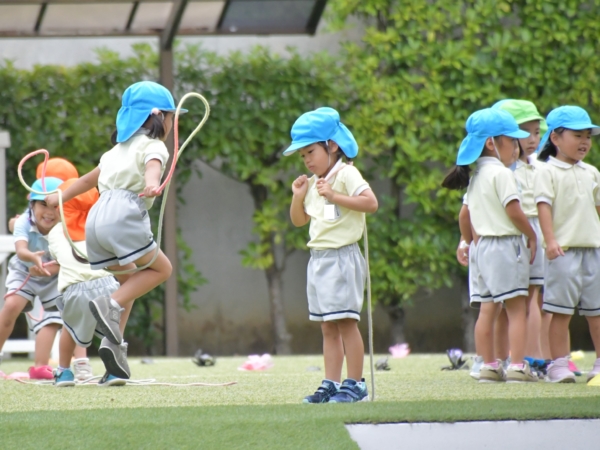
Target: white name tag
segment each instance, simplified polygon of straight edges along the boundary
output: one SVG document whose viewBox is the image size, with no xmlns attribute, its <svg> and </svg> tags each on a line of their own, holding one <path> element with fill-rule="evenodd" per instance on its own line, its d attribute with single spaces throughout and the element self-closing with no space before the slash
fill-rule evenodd
<svg viewBox="0 0 600 450">
<path fill-rule="evenodd" d="M 338 219 L 340 216 L 340 214 L 338 206 L 334 204 L 325 204 L 324 207 L 324 219 L 329 221 L 333 221 Z"/>
</svg>

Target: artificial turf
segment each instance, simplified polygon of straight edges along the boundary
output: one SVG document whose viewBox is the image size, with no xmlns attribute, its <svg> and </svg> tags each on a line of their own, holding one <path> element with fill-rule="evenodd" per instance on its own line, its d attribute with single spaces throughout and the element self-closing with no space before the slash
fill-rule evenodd
<svg viewBox="0 0 600 450">
<path fill-rule="evenodd" d="M 600 418 L 600 387 L 587 386 L 582 376 L 575 385 L 556 385 L 541 383 L 524 385 L 488 384 L 480 385 L 471 379 L 466 371 L 444 372 L 439 369 L 448 362 L 444 355 L 412 355 L 402 360 L 390 360 L 391 372 L 377 372 L 377 402 L 351 405 L 298 405 L 304 395 L 315 390 L 323 376 L 323 371 L 306 371 L 311 366 L 322 366 L 322 358 L 315 356 L 277 357 L 273 368 L 265 372 L 238 372 L 237 368 L 245 358 L 219 358 L 215 367 L 198 368 L 187 359 L 155 359 L 155 364 L 145 365 L 135 358 L 130 359 L 135 379 L 151 377 L 171 383 L 238 381 L 237 385 L 226 387 L 190 387 L 128 386 L 120 388 L 102 388 L 95 386 L 79 386 L 72 388 L 26 385 L 11 381 L 0 381 L 0 448 L 39 448 L 42 435 L 44 448 L 299 448 L 347 449 L 357 448 L 344 428 L 344 423 L 383 423 L 394 422 L 496 420 L 507 419 Z M 6 373 L 27 369 L 27 361 L 12 360 L 3 363 L 0 368 Z M 577 362 L 582 370 L 590 369 L 594 355 L 586 354 L 586 359 Z M 101 362 L 94 360 L 93 365 L 98 373 Z"/>
</svg>

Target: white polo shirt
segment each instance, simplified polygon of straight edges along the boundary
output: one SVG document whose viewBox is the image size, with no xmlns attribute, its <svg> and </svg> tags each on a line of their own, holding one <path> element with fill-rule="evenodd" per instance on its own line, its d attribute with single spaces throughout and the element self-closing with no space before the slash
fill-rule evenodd
<svg viewBox="0 0 600 450">
<path fill-rule="evenodd" d="M 519 200 L 518 188 L 512 171 L 504 166 L 496 157 L 480 157 L 477 161 L 477 166 L 468 186 L 466 199 L 470 214 L 472 226 L 478 236 L 517 236 L 522 234 L 508 216 L 505 209 L 506 205 L 513 200 Z"/>
<path fill-rule="evenodd" d="M 100 194 L 107 190 L 120 189 L 128 190 L 138 194 L 142 193 L 145 186 L 145 173 L 146 163 L 153 159 L 159 160 L 162 166 L 161 177 L 165 169 L 169 154 L 165 144 L 158 139 L 153 139 L 143 134 L 136 134 L 125 142 L 118 144 L 102 156 L 99 164 L 100 174 L 98 181 L 98 186 Z M 152 206 L 155 198 L 144 198 L 147 210 Z"/>
<path fill-rule="evenodd" d="M 537 165 L 542 164 L 534 158 L 529 158 L 528 164 L 520 160 L 517 160 L 514 174 L 519 192 L 521 207 L 527 217 L 538 217 L 537 206 L 534 196 L 534 190 L 535 178 L 537 171 Z"/>
<path fill-rule="evenodd" d="M 554 234 L 559 245 L 564 249 L 571 247 L 596 248 L 600 247 L 600 220 L 595 206 L 600 206 L 600 172 L 594 167 L 581 161 L 575 164 L 570 164 L 551 157 L 546 164 L 541 163 L 536 178 L 534 192 L 536 203 L 546 203 L 552 206 L 552 214 Z"/>
</svg>

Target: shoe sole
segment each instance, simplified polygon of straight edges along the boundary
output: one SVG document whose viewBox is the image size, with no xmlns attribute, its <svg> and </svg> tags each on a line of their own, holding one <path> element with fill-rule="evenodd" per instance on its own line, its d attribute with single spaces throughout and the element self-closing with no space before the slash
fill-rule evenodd
<svg viewBox="0 0 600 450">
<path fill-rule="evenodd" d="M 124 379 L 116 379 L 100 384 L 97 385 L 100 387 L 112 387 L 125 386 L 126 384 L 126 380 Z"/>
<path fill-rule="evenodd" d="M 89 305 L 90 310 L 97 322 L 98 327 L 104 336 L 112 343 L 116 345 L 121 344 L 122 336 L 115 335 L 114 332 L 110 326 L 106 321 L 104 317 L 100 312 L 95 302 L 91 301 Z M 121 340 L 118 339 L 121 337 Z"/>
<path fill-rule="evenodd" d="M 111 349 L 107 347 L 103 347 L 99 349 L 98 353 L 104 364 L 107 371 L 111 374 L 119 378 L 125 379 L 125 380 L 130 378 L 130 373 L 129 373 L 119 365 L 115 356 L 115 355 Z"/>
<path fill-rule="evenodd" d="M 576 383 L 576 380 L 573 378 L 567 378 L 555 381 L 550 380 L 547 378 L 544 380 L 547 382 L 561 384 L 567 384 Z"/>
<path fill-rule="evenodd" d="M 480 374 L 478 373 L 469 373 L 470 377 L 476 380 L 479 380 L 480 378 Z"/>
<path fill-rule="evenodd" d="M 499 380 L 495 379 L 495 380 L 483 378 L 480 378 L 479 381 L 479 383 L 503 383 L 506 381 L 504 380 Z"/>
<path fill-rule="evenodd" d="M 55 383 L 56 388 L 57 387 L 74 387 L 76 383 L 73 381 L 63 381 L 65 382 L 61 382 Z"/>
</svg>

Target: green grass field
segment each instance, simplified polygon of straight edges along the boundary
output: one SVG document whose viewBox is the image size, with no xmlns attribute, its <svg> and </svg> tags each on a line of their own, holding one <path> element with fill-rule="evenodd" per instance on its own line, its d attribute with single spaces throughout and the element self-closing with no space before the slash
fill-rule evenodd
<svg viewBox="0 0 600 450">
<path fill-rule="evenodd" d="M 218 358 L 215 367 L 199 368 L 188 359 L 156 359 L 153 365 L 141 364 L 139 357 L 130 360 L 134 379 L 151 378 L 170 383 L 206 382 L 213 383 L 237 381 L 236 385 L 225 387 L 189 387 L 129 386 L 117 388 L 101 388 L 97 386 L 80 386 L 69 388 L 20 384 L 14 381 L 0 381 L 0 448 L 8 449 L 45 448 L 142 448 L 146 449 L 179 448 L 299 448 L 340 449 L 357 448 L 344 428 L 344 423 L 387 423 L 391 422 L 496 420 L 507 419 L 600 418 L 600 387 L 587 386 L 582 376 L 575 385 L 552 385 L 541 382 L 527 385 L 480 385 L 470 378 L 467 371 L 446 372 L 439 369 L 448 363 L 446 355 L 413 355 L 401 360 L 390 360 L 391 371 L 376 373 L 376 402 L 350 405 L 302 405 L 302 398 L 315 390 L 323 376 L 323 372 L 306 371 L 309 366 L 323 366 L 320 356 L 275 357 L 275 367 L 265 372 L 241 372 L 236 369 L 246 358 L 236 357 Z M 0 368 L 6 373 L 26 370 L 30 361 L 16 359 L 3 362 Z M 587 353 L 586 358 L 576 362 L 581 370 L 589 370 L 595 357 Z M 93 367 L 99 374 L 101 366 L 100 360 L 92 360 Z"/>
</svg>

